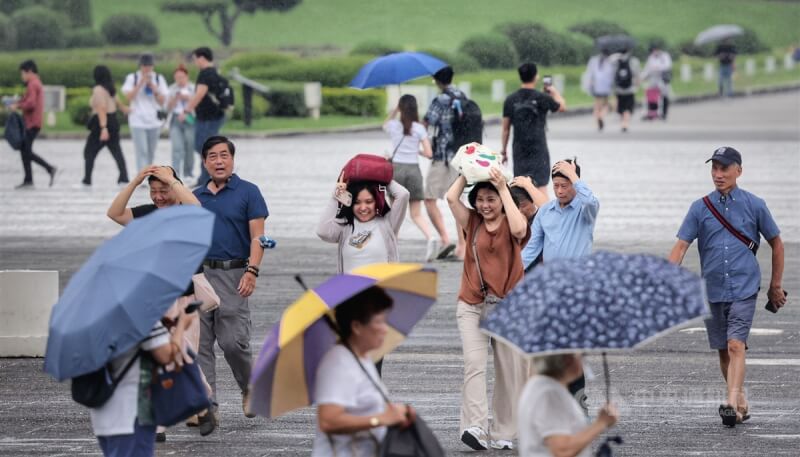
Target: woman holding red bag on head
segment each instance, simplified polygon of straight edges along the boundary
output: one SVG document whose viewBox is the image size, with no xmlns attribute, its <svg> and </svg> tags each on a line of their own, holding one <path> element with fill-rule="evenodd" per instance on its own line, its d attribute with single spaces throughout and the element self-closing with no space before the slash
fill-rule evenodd
<svg viewBox="0 0 800 457">
<path fill-rule="evenodd" d="M 391 208 L 386 200 L 382 184 L 371 181 L 346 182 L 343 172 L 339 178 L 332 197 L 321 218 L 317 228 L 317 235 L 324 241 L 338 244 L 338 273 L 347 272 L 358 267 L 374 263 L 398 262 L 397 235 L 404 220 L 409 201 L 410 193 L 402 186 L 393 180 L 385 187 L 392 202 Z"/>
</svg>

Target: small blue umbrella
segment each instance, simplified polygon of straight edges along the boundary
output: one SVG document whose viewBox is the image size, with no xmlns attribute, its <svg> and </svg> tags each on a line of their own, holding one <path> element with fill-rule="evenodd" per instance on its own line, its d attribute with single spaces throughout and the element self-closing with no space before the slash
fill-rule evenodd
<svg viewBox="0 0 800 457">
<path fill-rule="evenodd" d="M 210 247 L 214 223 L 214 214 L 198 206 L 182 205 L 158 210 L 147 216 L 133 221 L 117 235 L 100 246 L 71 279 L 58 302 L 54 306 L 51 314 L 44 370 L 60 381 L 93 371 L 127 351 L 143 339 L 172 303 L 187 287 Z"/>
<path fill-rule="evenodd" d="M 350 83 L 349 87 L 363 89 L 401 83 L 427 75 L 432 75 L 449 64 L 427 54 L 418 52 L 400 52 L 379 57 L 372 60 L 362 67 Z"/>
<path fill-rule="evenodd" d="M 605 252 L 599 252 L 589 256 L 551 261 L 535 268 L 481 323 L 481 328 L 493 337 L 503 340 L 527 354 L 598 352 L 629 350 L 642 345 L 655 338 L 708 314 L 701 277 L 662 258 L 642 254 L 628 255 Z"/>
</svg>

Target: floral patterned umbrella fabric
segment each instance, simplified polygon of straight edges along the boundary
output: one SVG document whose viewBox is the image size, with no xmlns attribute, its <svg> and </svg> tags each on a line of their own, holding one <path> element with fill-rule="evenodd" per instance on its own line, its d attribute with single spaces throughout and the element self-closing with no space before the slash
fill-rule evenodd
<svg viewBox="0 0 800 457">
<path fill-rule="evenodd" d="M 701 277 L 664 259 L 644 254 L 628 255 L 605 252 L 599 252 L 586 257 L 554 260 L 535 268 L 487 317 L 481 324 L 481 328 L 490 335 L 507 342 L 527 354 L 591 352 L 604 352 L 636 348 L 659 336 L 708 314 Z"/>
</svg>

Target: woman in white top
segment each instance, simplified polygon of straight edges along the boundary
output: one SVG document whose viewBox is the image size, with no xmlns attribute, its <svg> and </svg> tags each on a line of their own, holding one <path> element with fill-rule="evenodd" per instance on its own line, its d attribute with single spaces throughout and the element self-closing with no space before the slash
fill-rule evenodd
<svg viewBox="0 0 800 457">
<path fill-rule="evenodd" d="M 554 456 L 591 457 L 591 442 L 617 422 L 618 416 L 614 406 L 607 405 L 599 411 L 597 419 L 589 425 L 582 409 L 569 391 L 567 386 L 583 375 L 582 356 L 575 354 L 559 354 L 535 358 L 533 362 L 537 375 L 529 380 L 520 396 L 518 409 L 519 451 L 521 457 L 550 457 Z"/>
<path fill-rule="evenodd" d="M 586 73 L 588 76 L 588 88 L 589 92 L 595 99 L 593 114 L 598 126 L 598 130 L 602 131 L 604 126 L 604 118 L 608 110 L 608 100 L 613 88 L 615 72 L 615 64 L 610 57 L 610 54 L 604 50 L 599 54 L 591 57 L 587 65 Z"/>
<path fill-rule="evenodd" d="M 383 126 L 383 130 L 389 135 L 392 149 L 389 159 L 392 163 L 394 179 L 410 192 L 410 201 L 409 210 L 411 218 L 423 234 L 427 240 L 426 261 L 432 261 L 438 254 L 438 240 L 432 237 L 431 229 L 422 214 L 421 209 L 424 198 L 423 180 L 418 161 L 419 155 L 432 159 L 432 151 L 425 127 L 419 122 L 417 101 L 414 96 L 406 94 L 400 97 L 398 105 L 389 115 Z M 398 112 L 401 117 L 397 119 Z"/>
<path fill-rule="evenodd" d="M 371 287 L 351 298 L 337 307 L 334 312 L 341 341 L 326 353 L 317 369 L 314 390 L 318 424 L 312 451 L 313 457 L 371 457 L 377 455 L 380 443 L 385 436 L 387 427 L 400 424 L 407 427 L 413 419 L 413 410 L 402 404 L 387 404 L 384 399 L 387 391 L 371 361 L 370 352 L 381 347 L 388 331 L 386 319 L 392 305 L 392 299 L 380 287 Z"/>
<path fill-rule="evenodd" d="M 409 191 L 395 181 L 390 182 L 387 189 L 392 201 L 392 208 L 387 202 L 381 185 L 373 182 L 358 182 L 346 184 L 341 177 L 327 207 L 320 220 L 317 229 L 317 235 L 324 241 L 338 244 L 338 273 L 348 272 L 355 268 L 374 263 L 397 262 L 399 258 L 397 246 L 397 235 L 403 222 L 409 199 Z M 351 205 L 340 205 L 337 196 L 341 198 L 347 191 L 352 197 Z"/>
<path fill-rule="evenodd" d="M 170 114 L 169 129 L 169 134 L 172 147 L 172 165 L 175 170 L 182 173 L 183 179 L 193 177 L 194 161 L 194 118 L 186 113 L 185 109 L 195 92 L 195 86 L 189 79 L 188 71 L 184 65 L 180 64 L 174 72 L 174 83 L 169 87 L 167 109 Z"/>
</svg>

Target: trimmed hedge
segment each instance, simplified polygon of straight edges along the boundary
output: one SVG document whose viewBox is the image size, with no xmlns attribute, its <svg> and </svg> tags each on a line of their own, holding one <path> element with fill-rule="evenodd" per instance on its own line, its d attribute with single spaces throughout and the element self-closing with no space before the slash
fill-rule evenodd
<svg viewBox="0 0 800 457">
<path fill-rule="evenodd" d="M 446 62 L 454 69 L 455 74 L 479 71 L 480 69 L 480 64 L 472 57 L 463 53 L 458 52 L 454 53 L 450 53 L 436 49 L 424 49 L 419 51 L 429 54 Z"/>
<path fill-rule="evenodd" d="M 0 50 L 4 50 L 7 51 L 16 49 L 17 36 L 17 32 L 13 22 L 9 17 L 2 13 L 0 13 Z"/>
<path fill-rule="evenodd" d="M 520 62 L 534 62 L 540 65 L 557 65 L 582 64 L 586 62 L 593 52 L 593 44 L 589 39 L 553 32 L 539 24 L 528 22 L 513 22 L 497 25 L 496 30 L 507 36 L 512 41 Z"/>
<path fill-rule="evenodd" d="M 460 47 L 460 52 L 472 57 L 479 63 L 481 67 L 493 69 L 501 68 L 506 69 L 515 67 L 516 61 L 516 54 L 512 43 L 506 36 L 494 33 L 469 37 Z"/>
<path fill-rule="evenodd" d="M 360 68 L 370 59 L 365 56 L 351 56 L 347 57 L 331 57 L 296 61 L 271 67 L 251 69 L 247 77 L 258 80 L 272 80 L 287 81 L 320 82 L 323 86 L 336 87 L 342 87 L 347 85 L 357 73 Z"/>
<path fill-rule="evenodd" d="M 297 60 L 295 57 L 287 54 L 272 52 L 249 52 L 245 53 L 238 53 L 230 58 L 225 60 L 221 67 L 222 71 L 226 73 L 230 71 L 234 68 L 239 68 L 240 72 L 246 77 L 250 77 L 248 72 L 254 69 L 263 69 L 269 67 L 291 63 Z"/>
<path fill-rule="evenodd" d="M 114 45 L 142 44 L 151 45 L 157 44 L 159 40 L 159 32 L 155 24 L 151 18 L 145 15 L 139 14 L 116 14 L 107 18 L 102 25 L 101 30 L 103 35 L 108 43 Z"/>
<path fill-rule="evenodd" d="M 321 114 L 326 115 L 336 115 L 359 116 L 367 117 L 372 116 L 379 116 L 384 114 L 386 101 L 385 96 L 385 91 L 379 90 L 360 90 L 345 88 L 323 88 L 322 93 L 322 101 Z"/>
<path fill-rule="evenodd" d="M 102 47 L 105 43 L 103 36 L 95 30 L 90 28 L 82 28 L 80 29 L 75 29 L 67 31 L 65 35 L 67 48 L 83 48 Z"/>
<path fill-rule="evenodd" d="M 28 49 L 50 49 L 63 47 L 64 43 L 65 24 L 69 24 L 69 19 L 64 15 L 41 6 L 31 6 L 13 12 L 12 18 L 16 32 L 16 48 L 21 50 Z"/>
<path fill-rule="evenodd" d="M 593 40 L 606 35 L 620 35 L 618 34 L 630 35 L 628 31 L 620 25 L 613 22 L 601 20 L 595 20 L 576 24 L 568 28 L 569 31 L 587 36 Z"/>
<path fill-rule="evenodd" d="M 65 61 L 36 59 L 41 79 L 44 84 L 63 85 L 69 88 L 90 88 L 94 85 L 93 72 L 95 65 L 102 64 L 108 66 L 118 87 L 121 85 L 125 76 L 136 69 L 136 62 L 108 61 L 103 61 L 99 59 L 73 60 Z M 0 61 L 0 86 L 17 86 L 20 82 L 20 75 L 17 67 L 23 59 L 21 57 L 1 56 Z"/>
<path fill-rule="evenodd" d="M 92 28 L 92 13 L 91 0 L 51 0 L 53 7 L 66 14 L 70 21 L 70 26 L 78 28 L 87 27 Z"/>
<path fill-rule="evenodd" d="M 403 51 L 400 47 L 391 45 L 378 41 L 367 41 L 356 45 L 349 53 L 351 55 L 357 55 L 380 56 Z"/>
<path fill-rule="evenodd" d="M 271 89 L 265 98 L 269 104 L 267 111 L 267 116 L 286 117 L 304 117 L 308 115 L 308 111 L 305 105 L 303 84 L 283 81 L 263 82 Z"/>
</svg>

